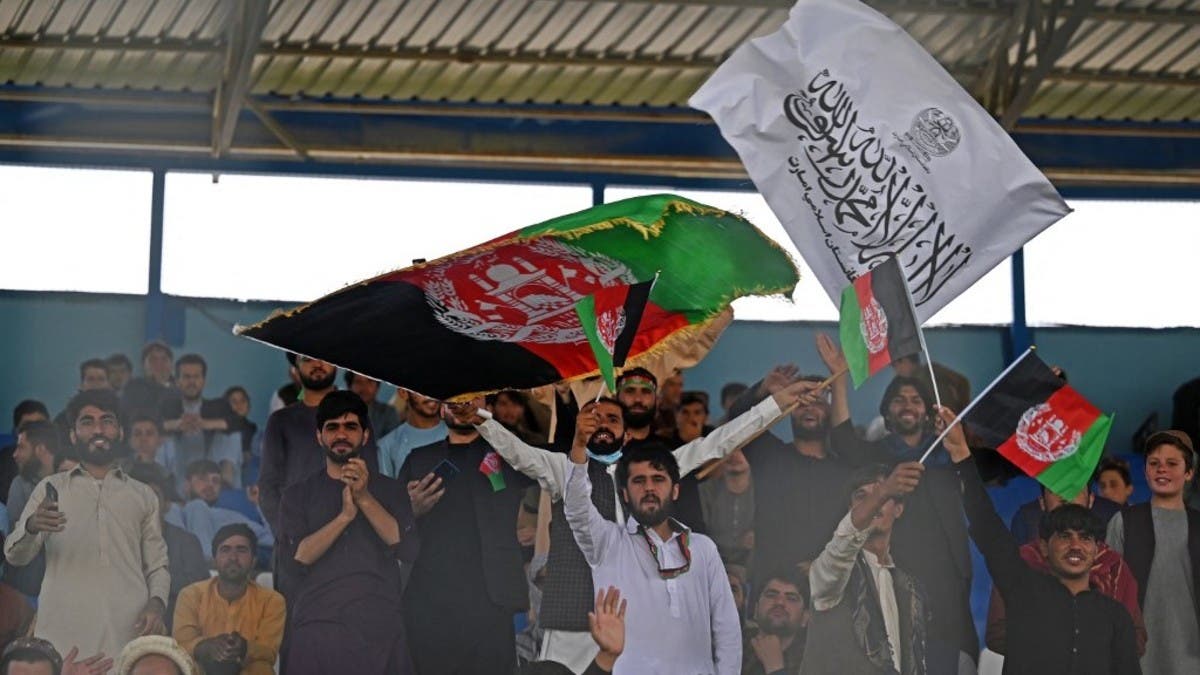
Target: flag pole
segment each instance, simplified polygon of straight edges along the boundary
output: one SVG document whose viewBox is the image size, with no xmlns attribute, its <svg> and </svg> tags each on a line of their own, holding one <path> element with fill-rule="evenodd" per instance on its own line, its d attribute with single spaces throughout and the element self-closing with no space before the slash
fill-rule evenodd
<svg viewBox="0 0 1200 675">
<path fill-rule="evenodd" d="M 922 465 L 938 445 L 942 442 L 954 425 L 959 423 L 976 405 L 980 401 L 1006 376 L 1031 353 L 1037 348 L 1030 346 L 1011 364 L 998 376 L 968 405 L 962 411 L 958 412 L 954 420 L 948 424 L 921 457 L 918 461 Z"/>
<path fill-rule="evenodd" d="M 925 339 L 922 326 L 918 323 L 917 328 L 917 332 L 920 346 L 925 358 L 930 377 L 930 381 L 934 396 L 936 405 L 939 410 L 942 406 L 942 404 L 934 370 L 932 358 Z M 915 318 L 917 314 L 914 300 L 907 279 L 901 274 L 906 295 L 912 315 Z"/>
</svg>

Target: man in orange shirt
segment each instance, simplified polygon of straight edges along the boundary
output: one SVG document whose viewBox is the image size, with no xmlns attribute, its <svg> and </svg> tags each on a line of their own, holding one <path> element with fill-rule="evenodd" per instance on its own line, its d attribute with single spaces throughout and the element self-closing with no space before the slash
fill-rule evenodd
<svg viewBox="0 0 1200 675">
<path fill-rule="evenodd" d="M 282 638 L 285 621 L 285 601 L 281 594 L 252 582 L 257 541 L 252 529 L 243 524 L 232 524 L 221 528 L 214 537 L 211 547 L 218 576 L 186 586 L 177 597 L 173 636 L 200 664 L 207 675 L 272 675 Z"/>
</svg>

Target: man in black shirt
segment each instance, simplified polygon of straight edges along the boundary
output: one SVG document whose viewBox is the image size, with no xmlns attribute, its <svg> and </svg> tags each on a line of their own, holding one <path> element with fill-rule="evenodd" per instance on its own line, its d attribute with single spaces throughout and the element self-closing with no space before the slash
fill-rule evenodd
<svg viewBox="0 0 1200 675">
<path fill-rule="evenodd" d="M 963 504 L 969 523 L 970 534 L 983 555 L 996 586 L 1006 604 L 1008 624 L 1004 673 L 1035 675 L 1141 675 L 1133 624 L 1127 609 L 1111 598 L 1091 588 L 1089 574 L 1105 531 L 1099 519 L 1083 507 L 1069 503 L 1043 515 L 1039 527 L 1039 545 L 1051 572 L 1047 574 L 1033 570 L 1021 558 L 1017 541 L 1004 526 L 987 494 L 960 427 L 955 425 L 943 443 L 963 484 Z M 940 414 L 947 425 L 953 421 L 954 414 L 944 407 Z"/>
</svg>

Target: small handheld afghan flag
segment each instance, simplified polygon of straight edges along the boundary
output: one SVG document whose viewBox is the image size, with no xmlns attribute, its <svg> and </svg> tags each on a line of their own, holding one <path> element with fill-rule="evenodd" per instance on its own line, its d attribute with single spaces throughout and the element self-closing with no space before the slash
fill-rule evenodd
<svg viewBox="0 0 1200 675">
<path fill-rule="evenodd" d="M 479 466 L 479 471 L 487 477 L 494 493 L 505 489 L 506 485 L 502 470 L 502 461 L 497 452 L 493 450 L 487 453 L 484 457 Z"/>
<path fill-rule="evenodd" d="M 615 369 L 624 366 L 650 295 L 654 279 L 631 285 L 621 284 L 602 288 L 576 302 L 575 308 L 589 344 L 595 356 L 598 368 L 610 392 L 616 392 Z"/>
<path fill-rule="evenodd" d="M 897 259 L 891 258 L 856 279 L 843 290 L 840 307 L 840 339 L 855 387 L 859 387 L 867 379 L 899 358 L 923 352 L 923 340 L 910 294 Z"/>
<path fill-rule="evenodd" d="M 1102 413 L 1053 372 L 1031 349 L 1017 360 L 964 411 L 962 418 L 978 436 L 1024 472 L 1061 497 L 1070 500 L 1086 487 L 1101 457 L 1113 418 Z"/>
</svg>

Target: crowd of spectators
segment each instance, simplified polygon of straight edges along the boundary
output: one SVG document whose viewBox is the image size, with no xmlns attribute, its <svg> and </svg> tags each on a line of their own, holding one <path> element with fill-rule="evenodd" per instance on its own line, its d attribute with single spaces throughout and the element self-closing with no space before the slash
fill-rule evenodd
<svg viewBox="0 0 1200 675">
<path fill-rule="evenodd" d="M 448 403 L 403 390 L 384 402 L 379 382 L 306 356 L 288 354 L 288 383 L 271 393 L 265 428 L 250 420 L 251 393 L 240 385 L 206 398 L 207 360 L 154 341 L 142 349 L 139 373 L 123 354 L 80 363 L 78 389 L 55 414 L 42 401 L 24 400 L 13 409 L 13 443 L 0 450 L 0 523 L 5 558 L 0 573 L 0 673 L 205 673 L 213 675 L 284 673 L 674 673 L 970 675 L 984 646 L 1004 656 L 1007 673 L 1200 673 L 1200 513 L 1188 505 L 1197 465 L 1192 436 L 1182 431 L 1155 432 L 1144 442 L 1149 503 L 1131 503 L 1135 475 L 1126 461 L 1106 456 L 1087 489 L 1065 497 L 1045 489 L 1004 524 L 984 487 L 1009 475 L 993 450 L 974 443 L 969 429 L 954 425 L 925 462 L 917 462 L 971 397 L 969 381 L 945 365 L 898 360 L 874 419 L 852 420 L 845 358 L 833 339 L 819 335 L 816 349 L 828 372 L 806 373 L 782 364 L 749 383 L 730 382 L 712 407 L 706 393 L 686 389 L 685 373 L 625 369 L 612 396 L 577 400 L 567 385 L 545 392 L 502 391 L 470 402 Z M 971 541 L 982 554 L 994 584 L 982 644 L 971 614 Z M 932 375 L 947 407 L 935 407 Z"/>
</svg>

